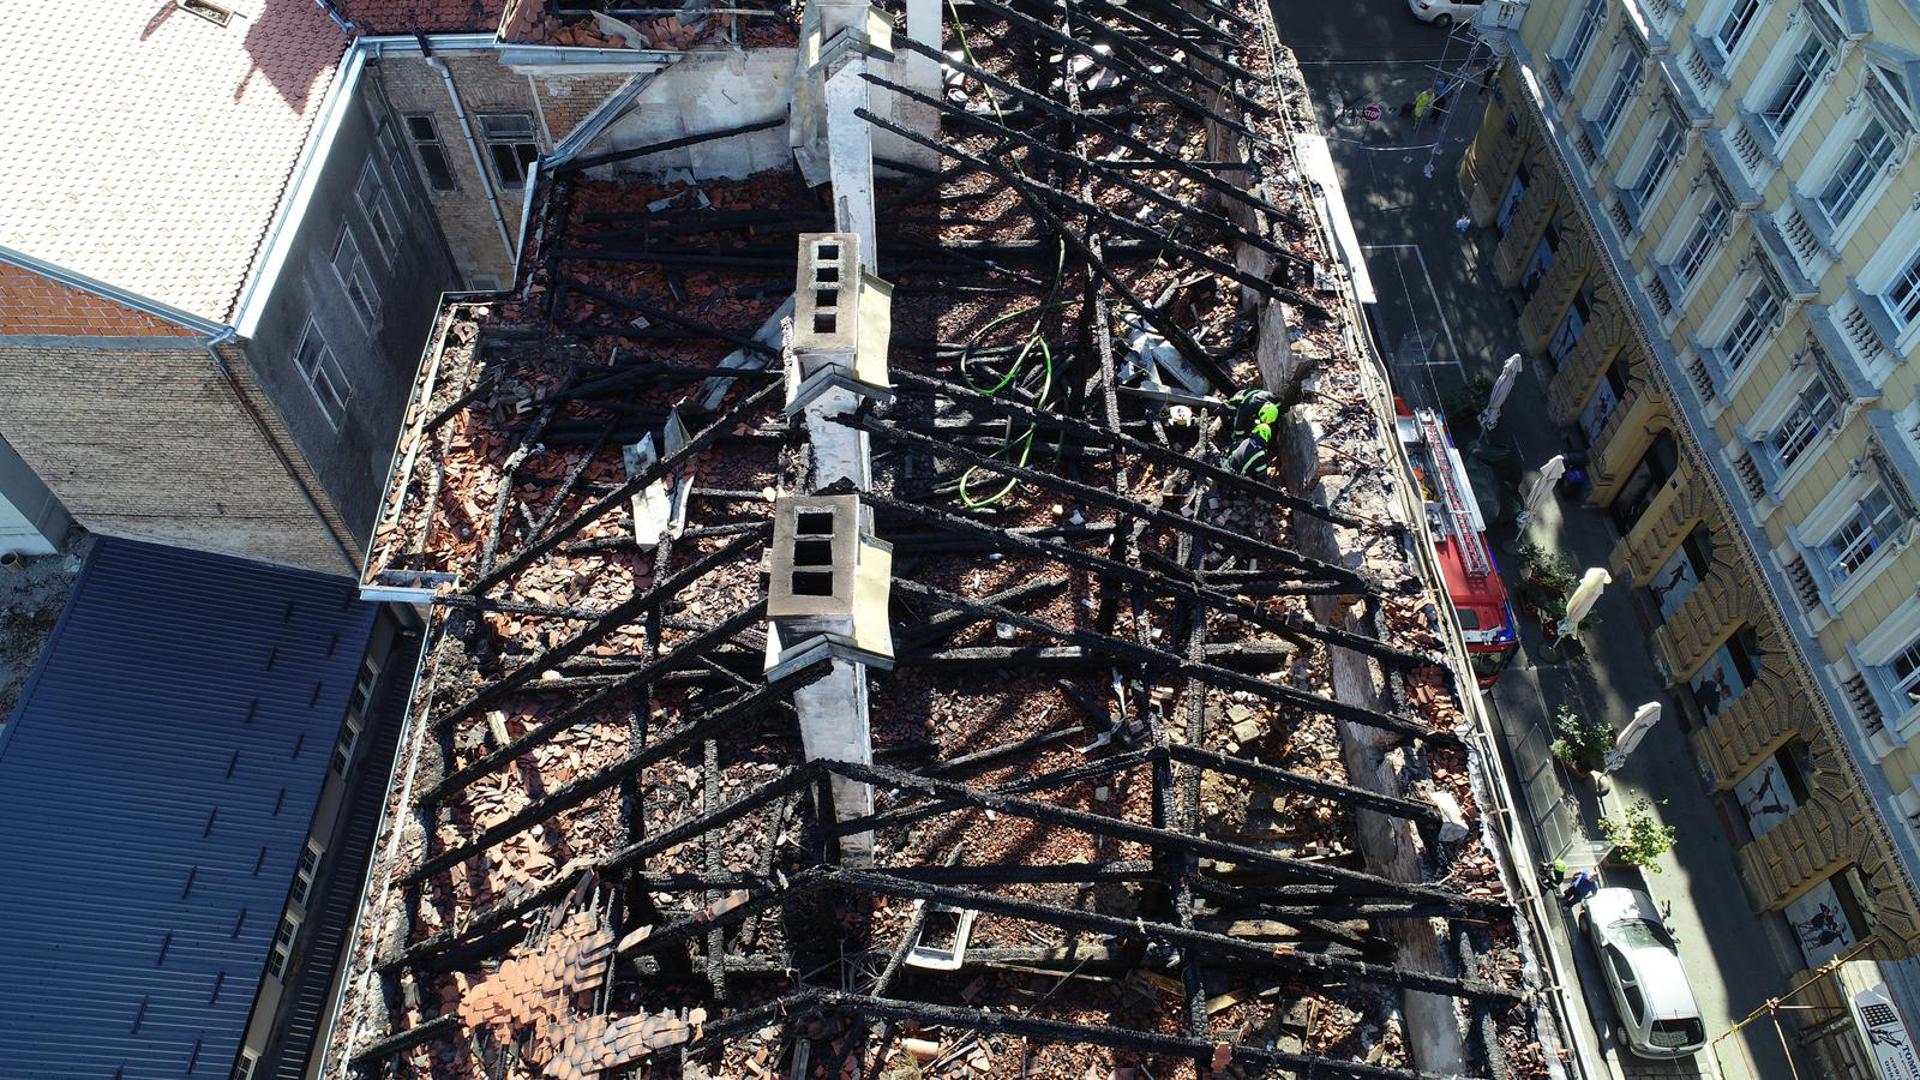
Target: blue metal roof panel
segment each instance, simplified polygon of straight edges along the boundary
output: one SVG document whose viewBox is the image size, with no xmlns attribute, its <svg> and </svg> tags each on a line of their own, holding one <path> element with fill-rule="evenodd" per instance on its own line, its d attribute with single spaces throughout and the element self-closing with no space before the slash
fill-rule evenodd
<svg viewBox="0 0 1920 1080">
<path fill-rule="evenodd" d="M 25 1080 L 222 1080 L 234 1062 L 377 608 L 357 600 L 352 581 L 202 553 L 105 538 L 98 542 L 0 744 L 0 1063 L 0 1073 Z"/>
</svg>

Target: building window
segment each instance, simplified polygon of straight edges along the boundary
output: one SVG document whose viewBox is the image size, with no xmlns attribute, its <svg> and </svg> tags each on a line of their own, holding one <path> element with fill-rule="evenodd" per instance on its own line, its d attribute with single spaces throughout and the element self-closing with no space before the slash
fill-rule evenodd
<svg viewBox="0 0 1920 1080">
<path fill-rule="evenodd" d="M 450 192 L 458 190 L 449 157 L 439 136 L 434 118 L 429 114 L 413 114 L 405 117 L 408 132 L 430 187 L 437 192 Z"/>
<path fill-rule="evenodd" d="M 272 978 L 283 979 L 291 963 L 294 945 L 300 924 L 299 918 L 289 911 L 284 914 L 275 935 L 267 965 L 267 972 Z"/>
<path fill-rule="evenodd" d="M 1730 59 L 1755 21 L 1761 5 L 1761 0 L 1733 0 L 1713 35 L 1713 40 L 1723 57 Z"/>
<path fill-rule="evenodd" d="M 1910 258 L 1905 267 L 1891 282 L 1880 298 L 1894 320 L 1899 331 L 1903 333 L 1920 319 L 1920 252 Z"/>
<path fill-rule="evenodd" d="M 479 118 L 484 138 L 498 183 L 505 188 L 522 188 L 534 163 L 539 158 L 539 147 L 535 138 L 532 117 L 526 114 L 480 114 Z"/>
<path fill-rule="evenodd" d="M 377 329 L 379 313 L 377 295 L 372 280 L 349 227 L 343 225 L 331 257 L 333 267 L 352 305 L 369 331 Z"/>
<path fill-rule="evenodd" d="M 1638 86 L 1644 63 L 1643 59 L 1636 50 L 1629 48 L 1623 57 L 1614 79 L 1599 109 L 1592 120 L 1602 139 L 1610 138 L 1627 108 Z"/>
<path fill-rule="evenodd" d="M 313 392 L 325 417 L 336 429 L 342 424 L 352 388 L 315 322 L 309 319 L 295 356 L 296 366 Z"/>
<path fill-rule="evenodd" d="M 348 774 L 362 729 L 362 723 L 357 715 L 351 716 L 344 722 L 338 735 L 332 751 L 331 766 L 334 772 L 343 777 Z"/>
<path fill-rule="evenodd" d="M 1786 415 L 1768 438 L 1767 442 L 1783 471 L 1791 467 L 1832 425 L 1838 413 L 1838 406 L 1824 379 L 1816 377 L 1798 396 Z"/>
<path fill-rule="evenodd" d="M 1569 35 L 1561 58 L 1569 73 L 1578 73 L 1604 20 L 1606 12 L 1606 0 L 1587 0 L 1580 10 Z"/>
<path fill-rule="evenodd" d="M 377 138 L 387 163 L 396 182 L 399 202 L 403 205 L 411 205 L 414 201 L 414 194 L 409 180 L 412 173 L 394 126 L 382 119 L 377 130 Z"/>
<path fill-rule="evenodd" d="M 1737 309 L 1719 346 L 1722 358 L 1729 373 L 1740 370 L 1755 354 L 1758 348 L 1772 332 L 1779 317 L 1784 299 L 1779 288 L 1767 274 L 1761 274 Z"/>
<path fill-rule="evenodd" d="M 397 219 L 385 185 L 374 162 L 370 160 L 365 163 L 355 189 L 355 198 L 381 251 L 382 257 L 391 263 L 398 249 Z"/>
<path fill-rule="evenodd" d="M 1815 200 L 1832 226 L 1837 229 L 1848 219 L 1877 175 L 1892 162 L 1895 151 L 1895 144 L 1887 126 L 1875 115 L 1869 117 L 1861 131 L 1854 137 L 1840 165 L 1828 179 Z"/>
<path fill-rule="evenodd" d="M 236 1063 L 232 1073 L 232 1080 L 252 1080 L 260 1055 L 254 1051 L 242 1049 L 240 1058 Z"/>
<path fill-rule="evenodd" d="M 1670 115 L 1664 115 L 1657 121 L 1658 131 L 1651 143 L 1646 157 L 1639 166 L 1636 176 L 1626 191 L 1629 203 L 1636 215 L 1644 213 L 1658 188 L 1683 154 L 1685 131 Z"/>
<path fill-rule="evenodd" d="M 292 901 L 304 908 L 307 904 L 324 849 L 317 841 L 309 839 L 304 846 L 297 868 L 292 890 Z"/>
<path fill-rule="evenodd" d="M 1833 55 L 1819 35 L 1809 34 L 1792 56 L 1788 68 L 1760 116 L 1776 141 L 1780 138 L 1812 94 L 1831 61 Z"/>
<path fill-rule="evenodd" d="M 1831 581 L 1839 583 L 1858 571 L 1882 547 L 1892 541 L 1902 521 L 1898 508 L 1883 486 L 1877 484 L 1857 502 L 1850 514 L 1819 549 Z"/>
<path fill-rule="evenodd" d="M 381 667 L 370 657 L 363 657 L 349 703 L 349 713 L 355 716 L 364 716 L 370 703 Z"/>
<path fill-rule="evenodd" d="M 1683 289 L 1695 281 L 1719 243 L 1728 223 L 1730 212 L 1726 202 L 1715 192 L 1709 191 L 1692 228 L 1676 255 L 1672 271 Z"/>
<path fill-rule="evenodd" d="M 1663 430 L 1657 434 L 1641 459 L 1627 475 L 1608 510 L 1622 534 L 1629 533 L 1677 469 L 1679 462 L 1679 448 L 1671 432 Z"/>
</svg>

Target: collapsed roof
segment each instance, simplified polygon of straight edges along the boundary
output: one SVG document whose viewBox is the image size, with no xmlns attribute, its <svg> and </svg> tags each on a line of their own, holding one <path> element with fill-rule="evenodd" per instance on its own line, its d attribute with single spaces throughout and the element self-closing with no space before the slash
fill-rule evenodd
<svg viewBox="0 0 1920 1080">
<path fill-rule="evenodd" d="M 605 174 L 662 148 L 643 145 L 545 168 L 515 293 L 446 306 L 422 369 L 368 567 L 369 590 L 431 598 L 434 629 L 328 1067 L 331 1074 L 792 1076 L 1484 1075 L 1544 1074 L 1500 863 L 1479 829 L 1478 762 L 1461 737 L 1460 685 L 1397 458 L 1385 385 L 1367 357 L 1319 188 L 1302 170 L 1295 140 L 1312 135 L 1304 90 L 1263 6 L 1219 0 L 969 1 L 945 22 L 826 3 L 804 13 L 788 129 L 795 165 L 736 179 Z M 1270 389 L 1283 408 L 1273 476 L 1226 469 L 1233 390 Z"/>
</svg>

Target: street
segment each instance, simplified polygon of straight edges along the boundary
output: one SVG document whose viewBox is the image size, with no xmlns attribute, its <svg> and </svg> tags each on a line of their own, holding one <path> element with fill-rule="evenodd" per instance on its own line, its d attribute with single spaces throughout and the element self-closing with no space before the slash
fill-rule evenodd
<svg viewBox="0 0 1920 1080">
<path fill-rule="evenodd" d="M 1605 884 L 1644 888 L 1665 907 L 1711 1044 L 1691 1061 L 1657 1062 L 1633 1057 L 1616 1037 L 1615 1012 L 1581 929 L 1568 914 L 1552 947 L 1578 969 L 1593 1030 L 1586 1041 L 1603 1049 L 1614 1076 L 1784 1077 L 1790 1074 L 1783 1043 L 1764 1016 L 1742 1032 L 1711 1042 L 1787 985 L 1777 916 L 1755 916 L 1734 866 L 1734 833 L 1694 765 L 1685 710 L 1665 693 L 1628 582 L 1617 581 L 1601 596 L 1583 656 L 1557 656 L 1546 647 L 1538 621 L 1521 614 L 1522 648 L 1488 696 L 1502 731 L 1508 776 L 1532 821 L 1534 850 L 1579 868 L 1596 862 L 1602 801 L 1591 781 L 1576 781 L 1547 755 L 1554 712 L 1562 705 L 1621 729 L 1642 702 L 1662 702 L 1665 716 L 1611 781 L 1605 812 L 1646 797 L 1658 818 L 1678 829 L 1678 840 L 1652 875 L 1604 869 Z M 1274 0 L 1281 36 L 1301 57 L 1379 298 L 1371 311 L 1374 335 L 1400 394 L 1410 404 L 1440 406 L 1444 396 L 1476 376 L 1490 379 L 1519 344 L 1519 297 L 1496 282 L 1488 260 L 1497 238 L 1491 230 L 1455 229 L 1467 206 L 1455 176 L 1462 152 L 1478 127 L 1486 102 L 1469 83 L 1439 123 L 1415 123 L 1409 104 L 1442 73 L 1456 79 L 1468 73 L 1469 36 L 1420 23 L 1401 0 L 1368 0 L 1358 5 L 1329 5 L 1320 0 Z M 1544 409 L 1546 375 L 1529 360 L 1488 443 L 1514 454 L 1513 469 L 1533 470 L 1555 454 L 1584 448 L 1575 434 L 1552 427 Z M 1563 497 L 1547 501 L 1530 528 L 1529 538 L 1581 567 L 1605 567 L 1618 534 L 1606 514 Z M 1489 534 L 1511 587 L 1519 538 L 1504 524 Z M 1369 104 L 1380 109 L 1376 122 L 1363 118 Z"/>
</svg>

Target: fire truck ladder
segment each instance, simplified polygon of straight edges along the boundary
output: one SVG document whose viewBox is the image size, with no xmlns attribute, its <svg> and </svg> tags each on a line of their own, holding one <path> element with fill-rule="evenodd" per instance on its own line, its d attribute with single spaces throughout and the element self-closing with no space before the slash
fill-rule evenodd
<svg viewBox="0 0 1920 1080">
<path fill-rule="evenodd" d="M 1450 451 L 1450 440 L 1436 412 L 1423 409 L 1417 412 L 1417 421 L 1433 462 L 1434 479 L 1441 505 L 1460 549 L 1468 577 L 1477 582 L 1490 576 L 1492 569 L 1484 544 L 1454 470 L 1454 459 Z"/>
</svg>

